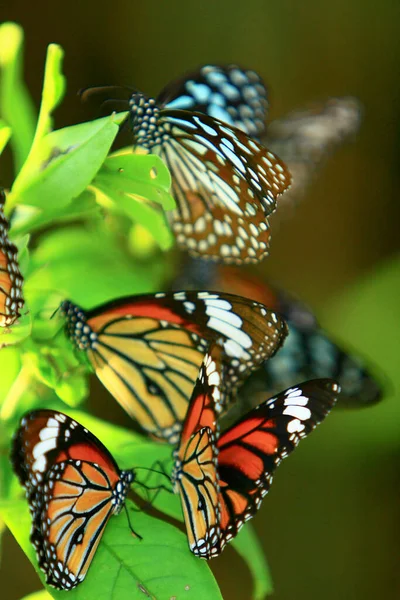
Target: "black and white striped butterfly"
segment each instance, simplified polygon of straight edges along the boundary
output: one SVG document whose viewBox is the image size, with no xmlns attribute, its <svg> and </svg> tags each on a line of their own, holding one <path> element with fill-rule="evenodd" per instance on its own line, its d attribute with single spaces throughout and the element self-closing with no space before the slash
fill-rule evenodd
<svg viewBox="0 0 400 600">
<path fill-rule="evenodd" d="M 172 174 L 172 191 L 178 207 L 168 215 L 179 245 L 194 255 L 235 264 L 257 262 L 267 255 L 270 236 L 268 217 L 276 209 L 276 198 L 289 187 L 291 178 L 285 164 L 275 155 L 248 136 L 259 135 L 263 132 L 267 105 L 265 88 L 258 74 L 232 65 L 227 67 L 206 66 L 184 78 L 169 84 L 155 100 L 135 91 L 130 100 L 130 122 L 134 137 L 134 148 L 157 154 L 166 162 Z"/>
</svg>

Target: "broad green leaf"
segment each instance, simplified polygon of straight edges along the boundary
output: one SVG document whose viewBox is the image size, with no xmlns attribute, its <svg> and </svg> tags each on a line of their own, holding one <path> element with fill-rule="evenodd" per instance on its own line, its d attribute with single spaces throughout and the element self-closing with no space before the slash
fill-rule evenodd
<svg viewBox="0 0 400 600">
<path fill-rule="evenodd" d="M 87 189 L 76 198 L 73 198 L 70 203 L 63 207 L 54 206 L 54 205 L 43 208 L 36 207 L 20 204 L 17 205 L 13 214 L 12 226 L 10 231 L 10 235 L 19 235 L 34 231 L 49 225 L 53 226 L 57 223 L 67 223 L 72 221 L 92 219 L 100 218 L 100 208 L 96 201 L 95 193 Z"/>
<path fill-rule="evenodd" d="M 97 196 L 98 202 L 111 211 L 124 214 L 147 229 L 161 249 L 166 250 L 172 246 L 174 239 L 163 212 L 160 206 L 165 210 L 170 210 L 175 207 L 175 203 L 169 192 L 171 183 L 170 174 L 159 156 L 151 155 L 135 154 L 125 149 L 108 157 L 92 183 L 93 188 L 99 192 Z"/>
<path fill-rule="evenodd" d="M 23 32 L 20 26 L 14 23 L 8 22 L 0 25 L 0 115 L 11 128 L 12 132 L 11 144 L 14 156 L 16 171 L 19 171 L 27 157 L 34 137 L 36 116 L 32 102 L 23 82 Z"/>
<path fill-rule="evenodd" d="M 142 600 L 146 594 L 152 598 L 166 598 L 186 596 L 194 600 L 215 599 L 222 598 L 214 578 L 206 562 L 194 557 L 189 550 L 186 535 L 170 525 L 140 512 L 136 512 L 133 504 L 127 500 L 127 506 L 134 529 L 144 537 L 142 541 L 132 536 L 129 529 L 125 513 L 110 519 L 85 581 L 69 593 L 70 600 L 82 600 L 93 597 L 99 600 L 117 599 Z M 33 549 L 29 541 L 30 519 L 26 501 L 0 502 L 0 514 L 36 569 L 37 564 Z M 65 598 L 65 593 L 49 587 L 48 591 L 54 599 Z M 40 571 L 40 576 L 43 582 L 44 576 Z"/>
<path fill-rule="evenodd" d="M 157 155 L 135 153 L 130 149 L 125 148 L 110 155 L 98 173 L 94 181 L 96 187 L 103 185 L 116 190 L 116 196 L 127 194 L 138 197 L 138 201 L 160 204 L 166 210 L 172 210 L 175 206 L 175 202 L 169 192 L 171 185 L 171 177 L 167 168 L 162 160 Z"/>
<path fill-rule="evenodd" d="M 118 463 L 123 468 L 136 468 L 136 481 L 144 483 L 148 486 L 157 488 L 162 485 L 172 490 L 172 485 L 169 479 L 161 474 L 164 471 L 169 477 L 172 473 L 173 463 L 173 449 L 169 444 L 145 442 L 141 444 L 135 443 L 131 444 L 127 443 L 122 449 L 115 448 L 114 453 Z M 180 521 L 183 521 L 183 516 L 180 499 L 178 495 L 161 489 L 152 503 L 157 510 Z M 149 493 L 145 489 L 138 485 L 133 484 L 133 488 L 137 494 L 147 501 L 149 497 Z M 146 470 L 150 468 L 162 472 L 160 473 L 153 473 Z"/>
<path fill-rule="evenodd" d="M 22 365 L 16 374 L 14 371 L 14 379 L 8 391 L 1 396 L 0 411 L 0 420 L 5 421 L 12 420 L 15 416 L 21 403 L 22 399 L 29 402 L 31 395 L 34 394 L 33 387 L 33 379 L 31 370 Z M 5 350 L 1 350 L 2 354 Z"/>
<path fill-rule="evenodd" d="M 76 226 L 50 233 L 42 237 L 40 247 L 31 255 L 32 271 L 28 283 L 32 288 L 57 291 L 65 297 L 82 304 L 84 309 L 120 296 L 156 291 L 163 281 L 165 268 L 163 259 L 149 263 L 134 263 L 122 246 L 117 245 L 117 238 L 110 234 L 105 227 L 99 226 L 94 230 Z M 53 311 L 59 307 L 54 305 Z"/>
<path fill-rule="evenodd" d="M 87 371 L 78 361 L 71 348 L 67 348 L 67 352 L 65 352 L 63 347 L 58 347 L 54 345 L 39 345 L 32 344 L 30 351 L 24 353 L 23 358 L 25 364 L 29 365 L 29 368 L 34 377 L 49 387 L 54 389 L 59 398 L 72 407 L 76 406 L 88 396 L 88 382 Z M 63 345 L 69 344 L 67 339 Z M 60 336 L 60 340 L 65 339 Z"/>
<path fill-rule="evenodd" d="M 267 596 L 273 593 L 273 585 L 271 575 L 265 555 L 258 538 L 251 523 L 246 523 L 241 530 L 236 538 L 232 541 L 232 545 L 248 566 L 252 576 L 254 588 L 253 595 L 254 600 L 262 600 Z"/>
<path fill-rule="evenodd" d="M 62 209 L 74 198 L 80 195 L 90 183 L 103 163 L 119 130 L 119 125 L 125 116 L 120 114 L 54 131 L 39 140 L 15 182 L 9 197 L 8 211 L 19 203 L 40 208 L 44 211 L 48 208 L 52 212 Z"/>
<path fill-rule="evenodd" d="M 0 155 L 1 155 L 9 140 L 11 136 L 12 131 L 10 127 L 8 127 L 0 118 Z"/>
</svg>

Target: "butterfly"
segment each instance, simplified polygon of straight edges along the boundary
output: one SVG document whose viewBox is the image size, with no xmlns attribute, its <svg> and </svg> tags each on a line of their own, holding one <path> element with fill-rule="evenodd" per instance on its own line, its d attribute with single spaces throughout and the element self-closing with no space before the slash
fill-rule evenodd
<svg viewBox="0 0 400 600">
<path fill-rule="evenodd" d="M 213 360 L 212 352 L 205 356 L 193 393 L 176 454 L 172 480 L 176 494 L 180 494 L 190 549 L 195 555 L 207 559 L 220 555 L 226 544 L 235 537 L 245 522 L 255 515 L 270 487 L 275 469 L 294 449 L 302 438 L 306 437 L 327 415 L 337 400 L 339 386 L 331 379 L 317 379 L 294 386 L 257 406 L 219 436 L 215 406 L 219 400 L 222 382 L 218 361 Z"/>
<path fill-rule="evenodd" d="M 265 132 L 261 137 L 261 143 L 279 155 L 286 163 L 292 176 L 292 186 L 284 195 L 282 200 L 286 206 L 296 204 L 305 192 L 316 171 L 330 155 L 335 150 L 349 138 L 357 133 L 361 120 L 362 109 L 358 100 L 352 97 L 331 98 L 308 108 L 296 110 L 269 123 Z M 284 215 L 286 210 L 280 210 L 279 214 Z"/>
<path fill-rule="evenodd" d="M 154 436 L 173 443 L 177 440 L 202 360 L 210 342 L 215 342 L 219 351 L 224 380 L 224 389 L 220 409 L 224 408 L 234 396 L 239 385 L 257 365 L 274 354 L 285 340 L 286 325 L 279 315 L 260 304 L 238 296 L 208 292 L 177 292 L 121 298 L 85 312 L 79 307 L 66 300 L 62 305 L 62 311 L 66 318 L 66 329 L 70 338 L 78 349 L 84 351 L 97 376 L 130 416 L 136 420 L 142 428 Z"/>
<path fill-rule="evenodd" d="M 19 269 L 18 262 L 18 250 L 16 246 L 9 241 L 8 234 L 9 224 L 4 214 L 5 195 L 4 190 L 0 189 L 0 327 L 4 327 L 11 326 L 20 316 L 20 311 L 24 305 L 24 301 L 22 291 L 23 278 Z"/>
<path fill-rule="evenodd" d="M 11 457 L 13 468 L 26 492 L 32 519 L 30 539 L 36 550 L 39 566 L 46 576 L 47 584 L 61 590 L 71 590 L 84 580 L 108 521 L 112 515 L 118 515 L 122 509 L 131 484 L 134 480 L 134 472 L 130 470 L 120 470 L 113 457 L 103 444 L 83 426 L 63 413 L 52 410 L 34 410 L 24 415 L 13 439 Z"/>
<path fill-rule="evenodd" d="M 283 204 L 287 205 L 296 203 L 304 193 L 317 169 L 330 154 L 346 140 L 358 131 L 361 119 L 362 108 L 358 100 L 352 97 L 331 98 L 306 108 L 295 110 L 266 124 L 268 104 L 266 87 L 260 76 L 254 71 L 241 69 L 235 65 L 225 67 L 210 65 L 202 68 L 173 83 L 165 88 L 159 99 L 169 107 L 205 113 L 241 130 L 259 141 L 282 159 L 287 166 L 292 178 L 291 187 L 285 193 L 282 199 Z M 279 215 L 285 214 L 281 209 Z"/>
<path fill-rule="evenodd" d="M 354 350 L 350 350 L 334 339 L 332 335 L 321 326 L 312 311 L 296 297 L 272 285 L 263 279 L 243 272 L 238 268 L 219 265 L 212 265 L 200 260 L 190 260 L 185 267 L 180 269 L 180 274 L 173 286 L 177 285 L 188 288 L 201 286 L 217 288 L 222 291 L 229 290 L 236 294 L 244 294 L 266 305 L 280 314 L 288 323 L 288 335 L 283 346 L 276 355 L 265 361 L 249 375 L 239 392 L 239 397 L 247 403 L 250 398 L 256 402 L 268 393 L 272 394 L 301 380 L 323 377 L 328 377 L 337 380 L 341 387 L 339 406 L 360 407 L 378 402 L 382 399 L 383 389 L 374 371 L 365 359 Z"/>
<path fill-rule="evenodd" d="M 265 89 L 259 76 L 252 71 L 246 71 L 236 66 L 221 67 L 208 65 L 167 86 L 155 100 L 137 92 L 133 93 L 129 101 L 130 123 L 134 138 L 134 149 L 159 155 L 167 165 L 172 175 L 172 192 L 177 204 L 177 209 L 167 213 L 179 246 L 195 256 L 236 264 L 258 262 L 267 255 L 270 235 L 268 217 L 276 209 L 276 200 L 290 185 L 290 174 L 282 161 L 247 133 L 258 134 L 262 132 L 267 103 Z"/>
</svg>

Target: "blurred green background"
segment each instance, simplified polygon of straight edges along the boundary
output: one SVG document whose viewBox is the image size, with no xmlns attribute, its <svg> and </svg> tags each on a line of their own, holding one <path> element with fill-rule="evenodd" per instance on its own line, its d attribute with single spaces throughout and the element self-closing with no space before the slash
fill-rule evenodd
<svg viewBox="0 0 400 600">
<path fill-rule="evenodd" d="M 26 38 L 25 74 L 29 89 L 39 103 L 46 47 L 51 41 L 61 44 L 66 52 L 64 69 L 68 84 L 67 98 L 56 114 L 57 128 L 88 118 L 75 93 L 84 86 L 104 84 L 129 84 L 155 95 L 169 80 L 202 63 L 237 63 L 256 69 L 269 85 L 273 118 L 327 96 L 353 95 L 362 102 L 365 111 L 359 136 L 330 159 L 294 214 L 273 227 L 272 254 L 257 271 L 294 292 L 314 307 L 322 322 L 332 333 L 371 359 L 383 372 L 387 393 L 381 405 L 360 411 L 337 411 L 282 467 L 255 523 L 272 570 L 276 600 L 400 598 L 399 539 L 400 377 L 398 363 L 400 347 L 399 163 L 400 103 L 400 5 L 398 1 L 340 0 L 336 2 L 247 0 L 188 2 L 87 1 L 82 3 L 2 2 L 0 9 L 1 20 L 14 20 L 24 27 Z M 6 534 L 0 571 L 2 599 L 14 600 L 39 587 L 39 581 L 12 537 Z M 212 565 L 226 600 L 251 598 L 251 579 L 240 560 L 230 547 Z M 120 409 L 96 386 L 91 402 L 107 407 L 109 417 L 130 426 Z M 8 186 L 12 180 L 11 163 L 6 160 L 1 164 L 0 179 Z"/>
</svg>

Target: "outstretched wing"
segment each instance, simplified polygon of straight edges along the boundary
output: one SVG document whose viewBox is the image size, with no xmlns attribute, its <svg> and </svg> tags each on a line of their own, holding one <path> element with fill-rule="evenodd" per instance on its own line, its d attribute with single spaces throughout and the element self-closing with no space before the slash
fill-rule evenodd
<svg viewBox="0 0 400 600">
<path fill-rule="evenodd" d="M 217 443 L 218 452 L 218 469 L 220 489 L 220 507 L 221 547 L 238 533 L 244 522 L 253 517 L 259 508 L 263 498 L 267 493 L 271 484 L 274 472 L 282 460 L 292 452 L 302 438 L 306 437 L 327 415 L 335 403 L 340 390 L 339 386 L 331 379 L 319 379 L 310 381 L 289 389 L 259 405 L 221 435 Z"/>
</svg>

